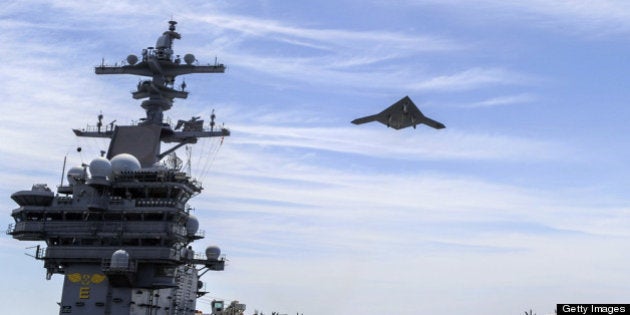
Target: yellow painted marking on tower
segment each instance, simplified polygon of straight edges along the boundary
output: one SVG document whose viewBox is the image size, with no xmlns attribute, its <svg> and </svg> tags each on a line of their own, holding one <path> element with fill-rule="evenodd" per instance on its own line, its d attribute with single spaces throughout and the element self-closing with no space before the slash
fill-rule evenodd
<svg viewBox="0 0 630 315">
<path fill-rule="evenodd" d="M 89 299 L 90 295 L 90 287 L 80 287 L 79 290 L 79 299 Z"/>
</svg>

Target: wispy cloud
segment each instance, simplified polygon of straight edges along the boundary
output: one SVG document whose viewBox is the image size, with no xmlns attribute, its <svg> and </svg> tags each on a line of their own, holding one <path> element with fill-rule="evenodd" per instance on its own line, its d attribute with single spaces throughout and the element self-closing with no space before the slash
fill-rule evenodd
<svg viewBox="0 0 630 315">
<path fill-rule="evenodd" d="M 470 49 L 469 45 L 455 40 L 432 36 L 382 31 L 353 31 L 337 29 L 328 29 L 306 28 L 290 25 L 274 20 L 265 20 L 244 16 L 214 15 L 200 15 L 196 17 L 200 22 L 210 24 L 227 32 L 218 36 L 235 38 L 234 32 L 240 36 L 238 41 L 230 40 L 232 47 L 223 47 L 223 53 L 231 59 L 234 67 L 243 67 L 280 78 L 311 84 L 343 85 L 353 87 L 368 87 L 374 89 L 439 90 L 466 90 L 495 85 L 528 84 L 535 79 L 525 75 L 499 68 L 472 68 L 449 75 L 443 75 L 428 71 L 421 66 L 412 68 L 407 67 L 401 68 L 393 64 L 398 60 L 406 58 L 417 60 L 421 54 L 448 54 Z M 283 43 L 290 46 L 302 46 L 311 50 L 303 50 L 299 56 L 285 54 L 282 50 L 275 49 L 273 55 L 263 50 L 255 51 L 243 49 L 250 37 L 270 43 Z"/>
<path fill-rule="evenodd" d="M 340 48 L 349 49 L 353 52 L 367 51 L 372 53 L 387 48 L 388 51 L 394 51 L 404 55 L 413 52 L 449 51 L 462 49 L 462 45 L 451 40 L 435 36 L 421 35 L 413 35 L 376 30 L 356 31 L 319 28 L 305 28 L 300 26 L 290 25 L 274 20 L 268 20 L 247 16 L 224 15 L 201 15 L 195 16 L 196 20 L 211 24 L 218 28 L 234 31 L 256 37 L 261 37 L 267 40 L 286 42 L 293 45 L 300 45 L 310 48 L 338 51 Z"/>
<path fill-rule="evenodd" d="M 301 82 L 309 85 L 342 86 L 376 90 L 432 91 L 444 92 L 449 91 L 466 91 L 497 86 L 508 86 L 512 85 L 525 86 L 538 84 L 542 80 L 534 76 L 506 69 L 476 67 L 445 75 L 417 68 L 401 68 L 386 63 L 379 65 L 371 64 L 391 58 L 385 55 L 373 56 L 352 56 L 347 58 L 343 56 L 297 57 L 290 58 L 257 56 L 248 54 L 231 53 L 230 57 L 237 61 L 233 66 L 242 67 L 292 82 Z M 361 65 L 361 67 L 347 68 L 351 66 Z"/>
<path fill-rule="evenodd" d="M 407 5 L 434 4 L 451 7 L 453 13 L 462 15 L 477 16 L 483 12 L 485 18 L 482 22 L 492 22 L 509 23 L 515 25 L 520 22 L 528 28 L 535 27 L 550 29 L 561 33 L 578 34 L 590 36 L 602 36 L 621 33 L 627 33 L 630 29 L 630 6 L 627 2 L 606 0 L 600 1 L 573 1 L 569 0 L 553 1 L 535 0 L 525 1 L 511 0 L 507 1 L 491 0 L 474 0 L 463 3 L 459 1 L 449 0 L 445 1 L 425 0 L 406 0 L 401 1 Z"/>
<path fill-rule="evenodd" d="M 534 77 L 499 68 L 472 68 L 450 75 L 442 75 L 430 78 L 413 83 L 405 84 L 409 89 L 418 90 L 431 90 L 458 91 L 482 88 L 491 86 L 512 85 L 528 85 L 538 81 Z"/>
<path fill-rule="evenodd" d="M 593 34 L 606 34 L 630 31 L 630 6 L 627 2 L 611 1 L 607 0 L 601 1 L 571 1 L 567 0 L 550 2 L 548 1 L 534 0 L 526 3 L 521 1 L 490 1 L 500 8 L 511 7 L 518 11 L 549 18 L 550 19 L 538 19 L 538 25 L 553 25 L 557 26 L 568 25 L 572 26 L 574 30 L 568 29 L 569 33 L 577 31 Z M 567 30 L 565 27 L 561 30 Z"/>
<path fill-rule="evenodd" d="M 235 125 L 234 128 L 240 135 L 234 139 L 235 143 L 264 146 L 291 147 L 347 153 L 391 159 L 456 159 L 506 160 L 510 161 L 565 158 L 571 150 L 563 144 L 547 141 L 488 134 L 475 134 L 453 130 L 446 131 L 426 137 L 413 136 L 405 137 L 398 134 L 389 133 L 385 130 L 346 128 L 309 128 Z"/>
<path fill-rule="evenodd" d="M 517 104 L 530 103 L 539 99 L 531 94 L 523 93 L 525 94 L 520 94 L 496 97 L 481 101 L 461 105 L 461 107 L 468 108 L 482 108 L 491 107 L 512 105 Z"/>
</svg>

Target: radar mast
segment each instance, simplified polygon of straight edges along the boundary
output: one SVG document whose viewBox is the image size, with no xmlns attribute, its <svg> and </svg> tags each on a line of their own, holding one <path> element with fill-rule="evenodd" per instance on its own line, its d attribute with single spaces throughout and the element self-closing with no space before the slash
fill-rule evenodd
<svg viewBox="0 0 630 315">
<path fill-rule="evenodd" d="M 143 314 L 192 315 L 196 313 L 196 299 L 207 293 L 200 279 L 208 270 L 219 271 L 224 269 L 225 260 L 218 246 L 207 246 L 205 253 L 195 253 L 191 243 L 206 237 L 187 202 L 203 190 L 201 184 L 182 171 L 182 162 L 174 154 L 168 163 L 160 164 L 160 160 L 182 146 L 196 143 L 199 138 L 230 136 L 229 129 L 214 127 L 214 111 L 207 127 L 200 116 L 178 121 L 175 129 L 163 120 L 163 112 L 171 109 L 175 98 L 184 99 L 188 96 L 183 82 L 180 90 L 174 89 L 175 78 L 179 75 L 197 73 L 224 73 L 224 64 L 199 65 L 193 54 L 186 54 L 182 60 L 173 52 L 173 41 L 182 37 L 176 30 L 176 21 L 170 21 L 168 29 L 157 40 L 156 45 L 142 50 L 141 58 L 129 54 L 126 64 L 110 66 L 103 63 L 95 68 L 96 74 L 128 74 L 146 77 L 132 94 L 133 99 L 139 100 L 147 115 L 139 123 L 128 125 L 104 124 L 103 115 L 99 112 L 97 126 L 73 130 L 78 137 L 111 138 L 107 152 L 93 158 L 90 163 L 72 167 L 66 172 L 67 184 L 62 180 L 56 194 L 45 184 L 36 184 L 29 190 L 18 191 L 10 196 L 19 205 L 11 214 L 15 222 L 6 232 L 19 241 L 44 241 L 46 247 L 37 245 L 34 257 L 43 261 L 48 279 L 57 273 L 64 279 L 58 314 L 91 315 L 138 315 Z M 176 144 L 162 153 L 161 142 Z"/>
</svg>

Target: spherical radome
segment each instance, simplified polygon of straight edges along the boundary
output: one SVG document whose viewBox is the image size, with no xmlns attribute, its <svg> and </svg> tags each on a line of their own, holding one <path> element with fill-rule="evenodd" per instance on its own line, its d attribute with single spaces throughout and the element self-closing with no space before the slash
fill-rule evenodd
<svg viewBox="0 0 630 315">
<path fill-rule="evenodd" d="M 198 219 L 194 216 L 190 215 L 187 221 L 186 225 L 187 235 L 190 236 L 194 236 L 197 232 L 199 228 L 199 223 Z"/>
<path fill-rule="evenodd" d="M 116 269 L 124 269 L 128 267 L 129 265 L 129 260 L 130 256 L 129 256 L 128 252 L 122 249 L 119 249 L 112 254 L 110 267 Z"/>
<path fill-rule="evenodd" d="M 98 157 L 91 161 L 89 167 L 90 173 L 93 178 L 104 178 L 110 175 L 112 171 L 112 165 L 108 159 L 102 157 Z"/>
<path fill-rule="evenodd" d="M 86 177 L 84 169 L 80 166 L 75 166 L 71 168 L 70 168 L 67 173 L 67 179 L 70 185 L 74 185 L 75 184 L 79 181 L 85 181 L 85 177 Z"/>
<path fill-rule="evenodd" d="M 122 153 L 115 156 L 111 160 L 111 165 L 113 173 L 117 175 L 123 172 L 131 172 L 139 170 L 142 166 L 136 157 L 130 154 Z"/>
<path fill-rule="evenodd" d="M 206 255 L 207 259 L 212 260 L 216 260 L 220 257 L 221 253 L 221 251 L 219 247 L 217 246 L 208 246 L 206 249 Z"/>
</svg>

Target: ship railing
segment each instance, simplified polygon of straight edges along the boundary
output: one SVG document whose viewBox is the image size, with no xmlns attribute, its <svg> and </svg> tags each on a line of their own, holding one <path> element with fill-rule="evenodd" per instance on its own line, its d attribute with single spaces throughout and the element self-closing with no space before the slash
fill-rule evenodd
<svg viewBox="0 0 630 315">
<path fill-rule="evenodd" d="M 29 221 L 22 221 L 15 224 L 10 224 L 10 232 L 8 229 L 6 233 L 12 235 L 18 233 L 36 233 L 38 234 L 44 231 L 46 221 L 35 221 L 31 220 Z"/>
<path fill-rule="evenodd" d="M 126 265 L 127 266 L 116 266 L 112 267 L 112 259 L 103 259 L 101 263 L 102 270 L 105 272 L 136 272 L 137 268 L 137 261 L 133 260 L 129 260 Z"/>
<path fill-rule="evenodd" d="M 186 183 L 190 183 L 190 177 L 184 172 L 178 171 L 175 169 L 159 169 L 157 170 L 146 170 L 128 171 L 124 171 L 116 176 L 117 180 L 122 181 L 129 181 L 136 180 L 142 182 L 167 182 Z"/>
<path fill-rule="evenodd" d="M 208 260 L 208 258 L 205 253 L 197 252 L 195 252 L 194 257 L 195 260 Z M 223 254 L 221 254 L 218 258 L 217 260 L 219 261 L 222 260 L 226 260 L 226 256 Z"/>
<path fill-rule="evenodd" d="M 96 259 L 101 262 L 104 257 L 111 257 L 111 247 L 95 246 L 53 246 L 43 250 L 39 255 L 38 259 L 50 259 L 78 261 L 78 260 L 87 261 L 92 261 Z M 163 261 L 167 260 L 172 261 L 180 260 L 181 256 L 178 251 L 172 248 L 149 246 L 127 246 L 125 249 L 131 258 L 140 261 L 149 260 L 156 261 L 158 260 Z"/>
<path fill-rule="evenodd" d="M 35 254 L 34 256 L 30 255 L 28 256 L 31 256 L 35 258 L 35 259 L 42 260 L 46 258 L 47 256 L 47 249 L 46 247 L 42 247 L 39 245 L 38 244 L 35 248 Z"/>
<path fill-rule="evenodd" d="M 183 237 L 189 236 L 185 227 L 175 222 L 165 221 L 127 221 L 123 220 L 107 221 L 59 221 L 25 221 L 9 224 L 5 233 L 8 235 L 19 235 L 21 238 L 43 240 L 45 235 L 64 237 L 87 237 L 98 231 L 103 235 L 117 235 L 123 232 L 133 234 L 144 234 L 148 233 L 158 236 L 172 235 Z M 199 239 L 205 236 L 203 231 L 197 231 L 192 237 Z"/>
<path fill-rule="evenodd" d="M 98 126 L 94 125 L 86 125 L 86 127 L 80 130 L 83 132 L 105 133 L 109 132 L 113 132 L 115 125 L 114 125 L 107 124 L 99 128 Z"/>
<path fill-rule="evenodd" d="M 137 199 L 136 202 L 136 207 L 174 207 L 176 206 L 178 202 L 176 199 L 170 198 L 144 198 L 142 199 Z"/>
<path fill-rule="evenodd" d="M 162 182 L 167 180 L 166 172 L 162 171 L 148 170 L 150 171 L 144 170 L 140 170 L 134 171 L 123 172 L 118 176 L 121 178 L 138 180 L 142 182 Z"/>
</svg>

